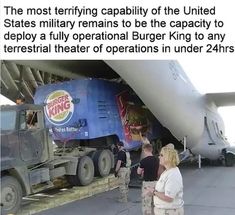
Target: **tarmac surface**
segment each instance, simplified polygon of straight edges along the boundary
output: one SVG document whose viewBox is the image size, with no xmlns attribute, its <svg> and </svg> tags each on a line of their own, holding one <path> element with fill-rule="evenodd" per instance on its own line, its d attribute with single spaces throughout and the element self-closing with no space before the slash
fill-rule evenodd
<svg viewBox="0 0 235 215">
<path fill-rule="evenodd" d="M 185 215 L 235 215 L 235 167 L 211 166 L 204 166 L 200 169 L 195 165 L 189 165 L 180 167 L 183 177 L 184 187 Z M 139 188 L 130 188 L 129 195 L 129 203 L 117 203 L 118 189 L 111 190 L 88 198 L 76 201 L 57 207 L 37 213 L 37 215 L 78 215 L 134 215 L 141 214 L 141 192 Z"/>
</svg>

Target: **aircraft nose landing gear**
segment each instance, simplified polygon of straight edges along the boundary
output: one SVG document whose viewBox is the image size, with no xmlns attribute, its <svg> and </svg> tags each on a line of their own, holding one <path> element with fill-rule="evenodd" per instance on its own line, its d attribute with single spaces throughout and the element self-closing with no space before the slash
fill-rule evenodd
<svg viewBox="0 0 235 215">
<path fill-rule="evenodd" d="M 230 167 L 234 165 L 235 163 L 235 147 L 230 147 L 222 150 L 222 154 L 224 155 L 225 165 L 228 167 Z"/>
</svg>

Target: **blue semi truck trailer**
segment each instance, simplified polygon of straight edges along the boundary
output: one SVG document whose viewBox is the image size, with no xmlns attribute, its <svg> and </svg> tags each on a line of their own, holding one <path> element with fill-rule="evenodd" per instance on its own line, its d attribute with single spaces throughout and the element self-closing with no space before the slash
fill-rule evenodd
<svg viewBox="0 0 235 215">
<path fill-rule="evenodd" d="M 55 142 L 59 147 L 92 146 L 98 148 L 103 148 L 112 149 L 117 141 L 123 141 L 125 148 L 130 151 L 140 148 L 142 144 L 140 137 L 140 132 L 145 135 L 151 140 L 156 139 L 161 136 L 162 126 L 133 91 L 133 90 L 126 85 L 104 80 L 96 79 L 83 79 L 81 80 L 74 80 L 66 82 L 42 86 L 37 89 L 35 96 L 35 104 L 39 104 L 44 105 L 44 110 L 46 117 L 46 123 L 49 128 Z"/>
</svg>

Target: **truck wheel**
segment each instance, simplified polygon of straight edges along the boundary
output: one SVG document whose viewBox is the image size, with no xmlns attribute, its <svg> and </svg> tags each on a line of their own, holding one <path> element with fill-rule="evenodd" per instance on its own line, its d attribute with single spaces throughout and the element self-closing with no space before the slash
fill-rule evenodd
<svg viewBox="0 0 235 215">
<path fill-rule="evenodd" d="M 77 176 L 79 181 L 79 185 L 86 185 L 90 184 L 93 180 L 94 176 L 94 166 L 93 162 L 91 158 L 87 156 L 83 156 L 80 160 L 78 166 L 77 172 Z"/>
<path fill-rule="evenodd" d="M 109 152 L 107 151 L 109 150 L 100 150 L 102 151 L 97 151 L 94 157 L 95 173 L 95 175 L 104 177 L 108 175 L 109 175 L 111 168 L 112 164 L 112 160 Z"/>
<path fill-rule="evenodd" d="M 76 186 L 82 185 L 84 186 L 89 184 L 93 181 L 94 177 L 94 166 L 93 162 L 91 158 L 87 156 L 84 156 L 80 158 L 78 162 L 77 171 L 76 175 L 68 175 L 67 178 L 68 181 L 71 185 Z"/>
<path fill-rule="evenodd" d="M 226 154 L 225 155 L 225 165 L 228 167 L 230 167 L 234 165 L 235 159 L 233 154 L 229 153 L 228 153 Z"/>
<path fill-rule="evenodd" d="M 1 194 L 0 201 L 3 206 L 2 207 L 2 214 L 12 214 L 16 213 L 19 208 L 21 204 L 22 198 L 22 188 L 20 184 L 14 177 L 9 176 L 5 176 L 1 178 Z"/>
</svg>

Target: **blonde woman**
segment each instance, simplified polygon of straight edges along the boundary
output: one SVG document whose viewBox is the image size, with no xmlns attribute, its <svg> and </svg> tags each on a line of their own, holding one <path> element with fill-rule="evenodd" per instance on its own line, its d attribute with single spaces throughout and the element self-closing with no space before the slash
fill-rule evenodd
<svg viewBox="0 0 235 215">
<path fill-rule="evenodd" d="M 184 205 L 183 196 L 183 183 L 182 176 L 177 166 L 179 163 L 179 159 L 177 151 L 173 148 L 168 146 L 162 148 L 159 156 L 160 164 L 164 166 L 166 170 L 162 173 L 159 179 L 156 184 L 155 189 L 151 191 L 154 197 L 154 215 L 164 215 L 166 214 L 171 215 L 184 215 L 183 203 Z"/>
</svg>

